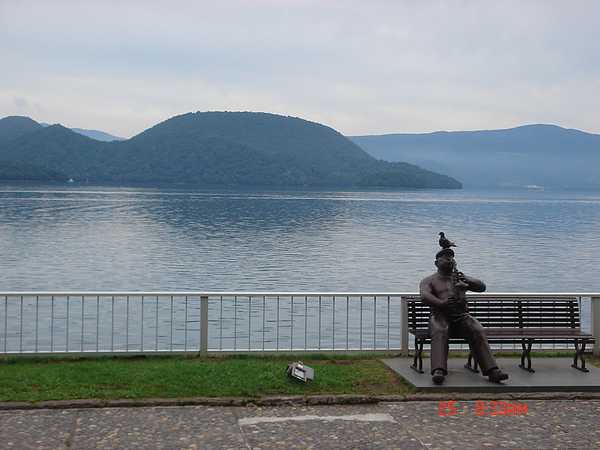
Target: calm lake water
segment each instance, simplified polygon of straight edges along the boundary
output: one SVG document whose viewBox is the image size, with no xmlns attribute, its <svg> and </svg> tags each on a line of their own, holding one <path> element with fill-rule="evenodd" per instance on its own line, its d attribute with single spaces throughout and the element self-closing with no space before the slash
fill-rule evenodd
<svg viewBox="0 0 600 450">
<path fill-rule="evenodd" d="M 435 270 L 433 262 L 440 230 L 457 243 L 456 256 L 459 269 L 488 283 L 488 292 L 600 292 L 600 282 L 597 272 L 600 259 L 600 193 L 541 190 L 506 191 L 444 190 L 422 191 L 373 191 L 303 188 L 206 188 L 166 185 L 115 186 L 111 185 L 0 183 L 0 241 L 2 252 L 0 275 L 2 291 L 97 291 L 101 290 L 118 291 L 356 291 L 415 292 L 421 279 Z"/>
</svg>

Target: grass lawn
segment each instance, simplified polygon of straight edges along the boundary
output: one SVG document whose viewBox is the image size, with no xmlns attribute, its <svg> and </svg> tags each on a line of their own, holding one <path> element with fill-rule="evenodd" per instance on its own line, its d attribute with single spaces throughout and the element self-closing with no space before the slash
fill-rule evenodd
<svg viewBox="0 0 600 450">
<path fill-rule="evenodd" d="M 379 360 L 394 355 L 327 355 L 247 356 L 213 356 L 205 359 L 183 356 L 59 358 L 0 358 L 0 401 L 40 401 L 97 398 L 106 399 L 175 398 L 204 397 L 239 397 L 256 398 L 272 395 L 407 394 L 413 390 L 396 374 Z M 288 364 L 300 360 L 315 370 L 315 379 L 305 383 L 287 376 L 285 371 Z"/>
<path fill-rule="evenodd" d="M 250 399 L 278 395 L 339 395 L 343 394 L 380 395 L 402 395 L 415 392 L 398 375 L 379 360 L 397 355 L 241 355 L 202 358 L 178 356 L 57 358 L 0 358 L 0 402 L 13 401 L 38 401 L 84 399 L 96 398 L 103 399 L 188 398 L 199 397 L 240 397 Z M 285 371 L 288 364 L 300 360 L 315 370 L 315 379 L 305 383 L 287 376 Z M 600 366 L 600 358 L 589 355 L 586 360 L 589 365 Z M 537 354 L 538 357 L 563 356 L 573 356 L 564 354 Z M 465 355 L 450 355 L 454 357 L 465 358 Z"/>
</svg>

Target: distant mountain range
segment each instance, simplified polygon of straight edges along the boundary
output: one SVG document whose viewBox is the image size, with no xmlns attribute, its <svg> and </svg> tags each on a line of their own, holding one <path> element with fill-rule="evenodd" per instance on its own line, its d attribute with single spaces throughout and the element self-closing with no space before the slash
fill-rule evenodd
<svg viewBox="0 0 600 450">
<path fill-rule="evenodd" d="M 538 187 L 562 189 L 600 189 L 600 135 L 586 133 L 551 125 L 528 125 L 510 129 L 485 131 L 451 132 L 438 132 L 426 134 L 396 134 L 348 137 L 354 142 L 374 157 L 391 161 L 403 161 L 459 179 L 466 188 L 509 188 Z"/>
<path fill-rule="evenodd" d="M 238 113 L 215 112 L 186 114 L 172 118 L 128 140 L 95 130 L 69 129 L 56 125 L 40 124 L 29 118 L 12 116 L 0 120 L 0 161 L 0 180 L 9 172 L 13 178 L 19 176 L 17 164 L 29 164 L 26 170 L 30 177 L 33 163 L 41 170 L 41 179 L 49 176 L 64 179 L 67 173 L 76 180 L 185 182 L 207 184 L 335 185 L 429 188 L 459 188 L 463 183 L 466 188 L 517 188 L 600 189 L 600 136 L 551 125 L 529 125 L 510 129 L 412 134 L 396 134 L 344 137 L 330 128 L 300 119 L 263 113 Z"/>
<path fill-rule="evenodd" d="M 117 137 L 105 132 L 96 130 L 90 130 L 78 128 L 69 128 L 73 131 L 96 140 L 106 142 L 119 141 L 128 140 L 125 138 Z M 41 124 L 44 126 L 50 126 L 50 124 Z"/>
<path fill-rule="evenodd" d="M 36 164 L 64 172 L 74 180 L 125 182 L 153 182 L 211 184 L 341 186 L 397 187 L 406 188 L 462 188 L 461 183 L 450 177 L 403 162 L 389 162 L 376 159 L 336 131 L 323 125 L 297 118 L 264 113 L 240 112 L 197 112 L 173 117 L 127 140 L 104 142 L 82 135 L 60 125 L 44 126 L 26 117 L 8 117 L 0 120 L 0 159 L 19 164 Z"/>
</svg>

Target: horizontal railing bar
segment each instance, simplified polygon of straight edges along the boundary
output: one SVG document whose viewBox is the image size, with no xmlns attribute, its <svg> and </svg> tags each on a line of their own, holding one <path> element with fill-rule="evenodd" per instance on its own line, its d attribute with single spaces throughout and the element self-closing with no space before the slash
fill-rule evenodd
<svg viewBox="0 0 600 450">
<path fill-rule="evenodd" d="M 169 351 L 165 350 L 155 351 L 151 350 L 137 351 L 101 351 L 97 352 L 93 351 L 53 352 L 11 352 L 1 353 L 3 357 L 52 357 L 56 356 L 65 357 L 92 356 L 137 356 L 141 355 L 166 356 L 198 356 L 199 350 L 175 351 Z M 265 355 L 300 354 L 337 354 L 341 353 L 348 354 L 397 354 L 401 352 L 400 348 L 378 349 L 292 349 L 270 350 L 235 350 L 231 349 L 215 350 L 208 350 L 207 355 L 212 356 L 216 356 L 225 354 L 230 355 Z M 451 350 L 454 351 L 462 351 L 462 349 Z M 565 349 L 555 349 L 559 351 Z M 507 349 L 509 352 L 513 349 Z"/>
<path fill-rule="evenodd" d="M 305 296 L 312 297 L 383 297 L 419 297 L 419 292 L 388 292 L 380 291 L 364 292 L 360 291 L 354 292 L 312 292 L 296 291 L 290 292 L 268 291 L 216 291 L 212 292 L 198 291 L 0 291 L 0 297 L 9 296 L 99 296 L 103 297 L 140 296 L 172 296 L 177 297 L 184 296 L 195 297 L 199 296 L 218 297 L 250 297 L 264 296 L 301 297 Z M 515 292 L 485 293 L 473 293 L 468 293 L 468 298 L 505 297 L 542 298 L 571 297 L 600 297 L 600 292 L 575 293 L 571 292 L 551 293 Z"/>
</svg>

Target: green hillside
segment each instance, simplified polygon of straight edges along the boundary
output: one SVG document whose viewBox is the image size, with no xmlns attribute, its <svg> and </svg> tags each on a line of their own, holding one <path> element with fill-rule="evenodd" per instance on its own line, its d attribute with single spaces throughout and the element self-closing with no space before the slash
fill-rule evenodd
<svg viewBox="0 0 600 450">
<path fill-rule="evenodd" d="M 456 180 L 407 163 L 380 161 L 368 154 L 355 144 L 331 128 L 301 119 L 264 113 L 238 112 L 198 112 L 173 117 L 126 141 L 101 142 L 85 137 L 59 125 L 55 125 L 26 133 L 0 145 L 0 159 L 44 165 L 66 172 L 75 180 L 131 182 L 169 182 L 205 184 L 348 186 L 358 184 L 365 186 L 390 186 L 390 176 L 384 176 L 385 185 L 376 174 L 394 173 L 392 187 L 436 188 L 460 188 L 461 184 Z"/>
<path fill-rule="evenodd" d="M 69 180 L 69 176 L 64 172 L 46 167 L 32 164 L 21 164 L 9 161 L 0 160 L 0 181 L 54 181 L 65 182 Z"/>
<path fill-rule="evenodd" d="M 59 125 L 51 125 L 26 134 L 0 145 L 0 158 L 20 163 L 27 163 L 46 166 L 68 173 L 75 180 L 84 180 L 90 176 L 101 179 L 114 160 L 114 152 L 111 152 L 106 144 L 81 135 Z"/>
<path fill-rule="evenodd" d="M 43 128 L 43 126 L 35 121 L 27 117 L 17 116 L 11 116 L 0 119 L 0 143 L 9 141 L 22 135 Z"/>
</svg>

